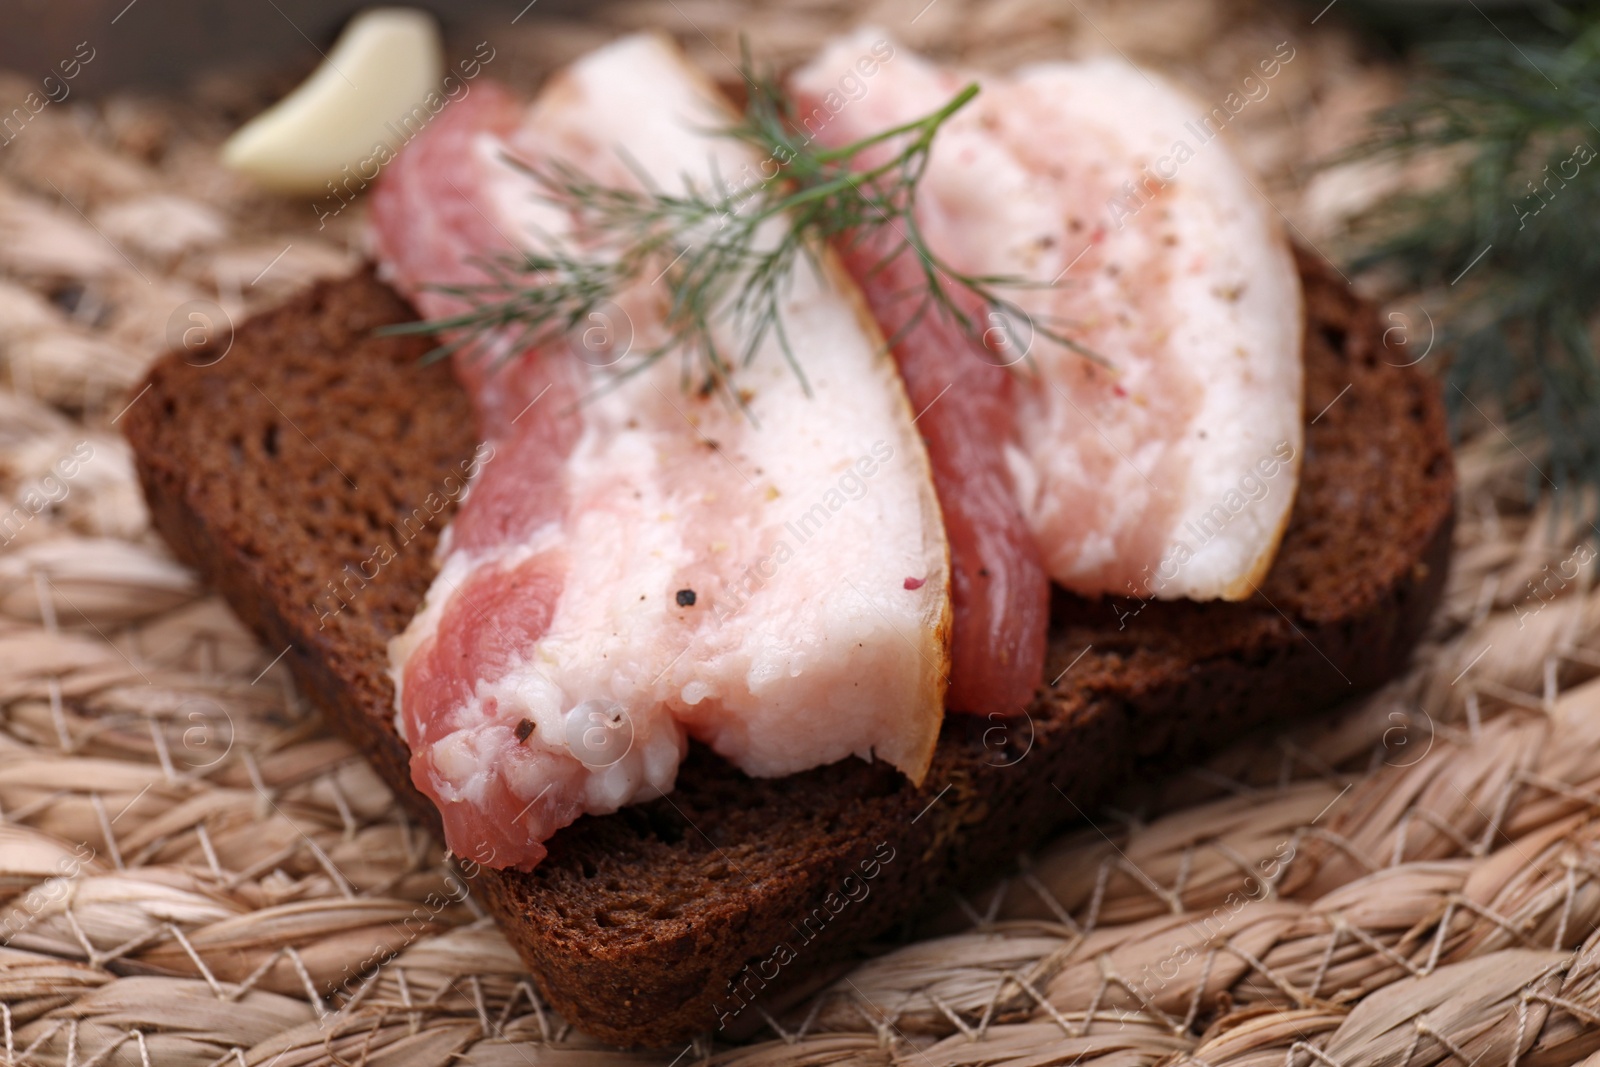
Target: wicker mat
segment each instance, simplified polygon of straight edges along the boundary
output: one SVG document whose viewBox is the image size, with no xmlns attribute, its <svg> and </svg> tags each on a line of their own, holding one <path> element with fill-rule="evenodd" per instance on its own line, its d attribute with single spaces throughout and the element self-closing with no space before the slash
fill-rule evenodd
<svg viewBox="0 0 1600 1067">
<path fill-rule="evenodd" d="M 144 365 L 204 315 L 241 316 L 357 261 L 359 205 L 318 226 L 308 204 L 265 197 L 216 167 L 217 140 L 279 87 L 235 75 L 180 101 L 133 96 L 45 107 L 0 153 L 0 490 L 24 512 L 0 536 L 0 1033 L 8 1063 L 190 1065 L 762 1064 L 1084 1064 L 1567 1065 L 1600 1049 L 1600 661 L 1600 613 L 1587 522 L 1527 498 L 1540 450 L 1490 431 L 1462 450 L 1458 545 L 1445 603 L 1411 675 L 1345 713 L 1240 743 L 1199 770 L 1133 786 L 1090 827 L 1049 844 L 989 891 L 958 901 L 916 941 L 892 945 L 738 1046 L 701 1043 L 660 1054 L 612 1052 L 576 1033 L 542 1004 L 514 955 L 471 897 L 455 902 L 439 846 L 404 820 L 360 755 L 325 733 L 277 663 L 153 536 L 115 424 Z M 948 0 L 742 6 L 710 0 L 645 0 L 598 9 L 585 21 L 534 21 L 484 31 L 500 49 L 492 73 L 522 83 L 626 26 L 664 25 L 723 76 L 742 28 L 760 53 L 793 58 L 864 13 L 911 45 L 1001 66 L 1035 56 L 1116 49 L 1181 77 L 1205 100 L 1220 100 L 1285 39 L 1296 54 L 1236 121 L 1242 145 L 1303 242 L 1331 248 L 1339 214 L 1397 177 L 1377 167 L 1311 175 L 1297 168 L 1355 136 L 1363 113 L 1395 92 L 1397 73 L 1362 61 L 1353 34 L 1311 10 L 1178 0 L 1138 3 Z M 0 111 L 27 95 L 28 83 L 0 75 Z"/>
</svg>

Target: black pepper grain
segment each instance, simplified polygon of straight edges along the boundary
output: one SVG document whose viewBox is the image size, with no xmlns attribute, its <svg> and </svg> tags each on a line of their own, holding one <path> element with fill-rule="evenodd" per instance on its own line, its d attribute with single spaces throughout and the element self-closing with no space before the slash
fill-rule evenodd
<svg viewBox="0 0 1600 1067">
<path fill-rule="evenodd" d="M 691 607 L 695 605 L 696 601 L 696 593 L 691 589 L 682 589 L 676 592 L 676 602 L 679 607 Z"/>
<path fill-rule="evenodd" d="M 518 742 L 521 743 L 526 741 L 536 728 L 536 724 L 531 720 L 525 718 L 520 721 L 514 732 Z"/>
</svg>

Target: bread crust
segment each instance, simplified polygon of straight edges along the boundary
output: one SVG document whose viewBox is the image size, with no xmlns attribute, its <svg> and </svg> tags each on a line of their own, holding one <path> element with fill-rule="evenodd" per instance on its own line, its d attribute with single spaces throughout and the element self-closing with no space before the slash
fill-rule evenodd
<svg viewBox="0 0 1600 1067">
<path fill-rule="evenodd" d="M 777 780 L 748 780 L 702 747 L 693 745 L 673 797 L 576 823 L 551 839 L 548 859 L 532 874 L 484 870 L 472 882 L 554 1007 L 579 1028 L 618 1045 L 664 1046 L 720 1025 L 737 1033 L 782 998 L 909 914 L 946 901 L 948 889 L 988 877 L 1133 774 L 1159 772 L 1264 723 L 1333 706 L 1400 673 L 1443 588 L 1453 521 L 1454 474 L 1437 382 L 1418 370 L 1386 363 L 1376 312 L 1302 252 L 1306 299 L 1306 412 L 1327 410 L 1308 426 L 1300 490 L 1276 561 L 1251 601 L 1202 603 L 1054 597 L 1047 686 L 1026 719 L 1006 723 L 949 715 L 923 785 L 856 759 Z M 475 451 L 469 404 L 444 365 L 422 365 L 426 339 L 373 337 L 375 327 L 412 317 L 408 307 L 368 272 L 319 286 L 241 326 L 225 360 L 199 368 L 172 354 L 158 362 L 124 423 L 157 530 L 283 658 L 333 728 L 368 757 L 413 816 L 437 830 L 437 812 L 409 783 L 408 753 L 394 729 L 384 644 L 409 621 L 431 579 L 433 546 L 454 505 L 439 488 Z M 373 577 L 368 562 L 381 541 L 394 553 Z"/>
</svg>

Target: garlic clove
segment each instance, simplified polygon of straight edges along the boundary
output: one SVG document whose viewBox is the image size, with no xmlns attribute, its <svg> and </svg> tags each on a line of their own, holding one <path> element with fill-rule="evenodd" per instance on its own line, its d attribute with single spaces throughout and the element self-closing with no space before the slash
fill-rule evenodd
<svg viewBox="0 0 1600 1067">
<path fill-rule="evenodd" d="M 373 159 L 380 162 L 401 146 L 401 120 L 412 115 L 431 91 L 436 93 L 443 74 L 442 49 L 436 22 L 424 11 L 402 8 L 373 8 L 352 19 L 325 60 L 310 77 L 286 97 L 239 129 L 222 147 L 222 160 L 227 166 L 272 189 L 292 193 L 320 192 L 347 167 L 353 170 Z"/>
</svg>

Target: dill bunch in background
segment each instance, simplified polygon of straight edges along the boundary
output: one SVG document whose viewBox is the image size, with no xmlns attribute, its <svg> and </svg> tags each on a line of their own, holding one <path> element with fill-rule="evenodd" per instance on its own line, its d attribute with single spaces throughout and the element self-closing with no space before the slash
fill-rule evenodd
<svg viewBox="0 0 1600 1067">
<path fill-rule="evenodd" d="M 1459 426 L 1463 416 L 1488 418 L 1515 437 L 1539 435 L 1544 451 L 1538 472 L 1530 470 L 1530 490 L 1600 485 L 1600 369 L 1593 341 L 1600 302 L 1600 6 L 1483 8 L 1461 4 L 1456 17 L 1440 18 L 1438 5 L 1426 5 L 1430 17 L 1396 23 L 1393 6 L 1379 30 L 1411 53 L 1418 73 L 1406 100 L 1379 116 L 1372 138 L 1356 154 L 1368 158 L 1443 153 L 1448 179 L 1391 197 L 1355 221 L 1352 235 L 1362 250 L 1353 264 L 1358 270 L 1380 267 L 1423 294 L 1437 326 L 1436 346 L 1446 354 L 1446 396 Z"/>
</svg>

